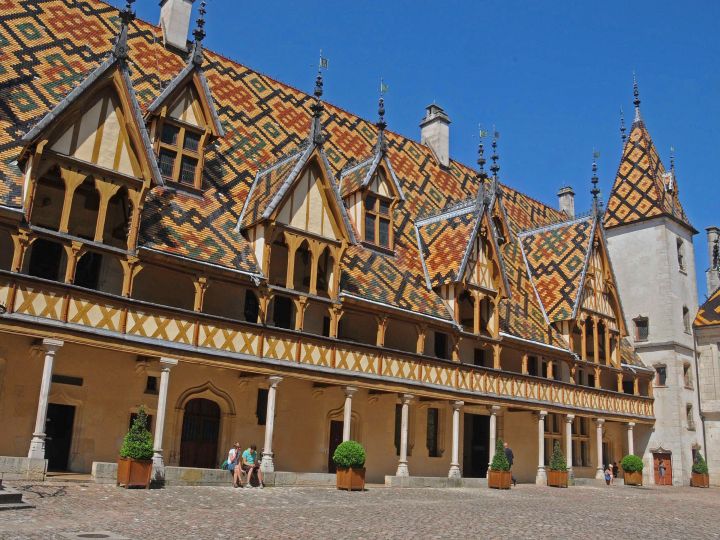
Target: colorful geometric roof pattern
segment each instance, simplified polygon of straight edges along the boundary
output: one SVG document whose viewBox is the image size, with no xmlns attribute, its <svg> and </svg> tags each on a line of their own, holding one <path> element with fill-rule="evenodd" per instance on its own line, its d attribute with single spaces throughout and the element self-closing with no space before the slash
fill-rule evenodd
<svg viewBox="0 0 720 540">
<path fill-rule="evenodd" d="M 693 324 L 696 327 L 703 327 L 720 325 L 720 289 L 719 287 L 699 309 Z"/>
<path fill-rule="evenodd" d="M 144 247 L 235 270 L 259 272 L 248 242 L 235 229 L 247 204 L 249 220 L 257 219 L 275 198 L 302 155 L 311 125 L 313 97 L 213 52 L 205 51 L 202 67 L 224 134 L 206 153 L 202 194 L 187 193 L 169 186 L 153 188 L 144 207 L 140 243 Z M 109 52 L 120 25 L 116 8 L 98 0 L 71 2 L 64 0 L 0 0 L 0 206 L 21 207 L 22 173 L 17 166 L 21 136 L 97 68 Z M 452 160 L 447 168 L 440 166 L 429 147 L 386 130 L 384 157 L 403 196 L 394 213 L 394 255 L 380 253 L 360 245 L 351 245 L 342 259 L 341 294 L 449 321 L 451 316 L 445 303 L 427 285 L 415 225 L 418 216 L 434 215 L 456 202 L 476 198 L 478 189 L 476 172 Z M 559 336 L 546 323 L 523 260 L 517 232 L 565 220 L 565 215 L 506 186 L 502 186 L 502 202 L 512 234 L 501 249 L 512 297 L 503 301 L 500 320 L 503 331 L 523 338 L 566 348 Z M 131 81 L 143 112 L 161 95 L 166 81 L 171 81 L 188 68 L 187 58 L 165 48 L 159 27 L 137 19 L 130 26 L 128 38 Z M 323 159 L 334 183 L 348 165 L 377 158 L 377 130 L 374 124 L 326 102 L 322 118 L 326 140 L 322 147 Z M 448 233 L 457 237 L 456 247 L 431 262 L 435 274 L 449 276 L 462 259 L 460 240 L 469 238 L 470 216 L 453 221 Z M 364 182 L 358 169 L 356 180 L 344 179 L 348 186 Z M 427 240 L 439 246 L 428 229 Z"/>
<path fill-rule="evenodd" d="M 591 216 L 580 219 L 548 226 L 537 230 L 520 233 L 520 240 L 524 257 L 536 291 L 539 297 L 547 319 L 551 322 L 570 319 L 574 316 L 576 306 L 580 297 L 581 279 L 591 247 L 594 220 Z"/>
<path fill-rule="evenodd" d="M 633 124 L 628 139 L 625 144 L 619 168 L 607 205 L 604 221 L 605 228 L 611 228 L 662 215 L 666 215 L 692 228 L 679 200 L 677 184 L 674 177 L 674 171 L 667 174 L 644 122 L 638 118 Z"/>
</svg>

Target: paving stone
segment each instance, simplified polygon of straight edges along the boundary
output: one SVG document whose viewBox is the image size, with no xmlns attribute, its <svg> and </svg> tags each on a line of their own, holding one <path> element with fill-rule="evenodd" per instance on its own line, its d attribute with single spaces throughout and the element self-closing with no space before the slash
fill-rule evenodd
<svg viewBox="0 0 720 540">
<path fill-rule="evenodd" d="M 429 489 L 370 487 L 366 492 L 348 492 L 322 487 L 298 487 L 257 489 L 237 489 L 222 487 L 172 487 L 159 490 L 128 490 L 105 484 L 38 484 L 15 482 L 12 486 L 23 492 L 25 500 L 36 506 L 35 510 L 5 511 L 0 519 L 0 539 L 63 539 L 74 533 L 100 531 L 132 539 L 155 538 L 297 538 L 370 539 L 421 538 L 448 539 L 488 537 L 605 539 L 610 538 L 717 538 L 720 530 L 720 490 L 684 488 L 634 488 L 619 486 L 581 486 L 563 490 L 531 485 L 521 485 L 506 492 L 480 488 Z"/>
</svg>

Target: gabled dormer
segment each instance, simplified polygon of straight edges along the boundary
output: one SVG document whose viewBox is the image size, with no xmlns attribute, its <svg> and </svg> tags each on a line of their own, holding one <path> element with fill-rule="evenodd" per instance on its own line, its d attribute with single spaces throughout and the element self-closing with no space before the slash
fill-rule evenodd
<svg viewBox="0 0 720 540">
<path fill-rule="evenodd" d="M 400 202 L 404 200 L 404 195 L 399 181 L 386 155 L 384 105 L 382 97 L 379 102 L 378 138 L 373 155 L 362 161 L 344 169 L 340 175 L 340 188 L 345 205 L 349 210 L 350 217 L 362 243 L 368 247 L 377 248 L 391 252 L 394 250 L 394 212 Z"/>
<path fill-rule="evenodd" d="M 202 189 L 202 175 L 205 155 L 208 145 L 224 134 L 205 75 L 202 69 L 203 57 L 202 40 L 205 34 L 203 29 L 204 21 L 204 8 L 198 21 L 198 28 L 194 31 L 195 39 L 192 52 L 186 66 L 170 83 L 148 108 L 146 115 L 154 150 L 163 179 L 170 185 L 174 183 L 199 190 Z"/>
</svg>

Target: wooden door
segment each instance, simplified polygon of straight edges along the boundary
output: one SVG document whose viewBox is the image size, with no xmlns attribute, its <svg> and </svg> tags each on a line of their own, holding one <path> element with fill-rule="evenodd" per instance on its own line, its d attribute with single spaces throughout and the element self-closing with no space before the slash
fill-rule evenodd
<svg viewBox="0 0 720 540">
<path fill-rule="evenodd" d="M 672 476 L 671 453 L 654 453 L 653 456 L 654 473 L 655 485 L 672 485 Z M 663 466 L 661 469 L 661 463 Z"/>
<path fill-rule="evenodd" d="M 50 403 L 48 406 L 47 418 L 45 430 L 46 434 L 45 456 L 48 461 L 48 470 L 57 471 L 64 471 L 68 470 L 68 463 L 71 446 L 75 412 L 75 406 L 63 405 Z"/>
<path fill-rule="evenodd" d="M 329 437 L 328 468 L 329 473 L 336 473 L 336 467 L 333 459 L 333 455 L 338 445 L 342 442 L 343 436 L 343 421 L 331 420 L 330 425 Z"/>
<path fill-rule="evenodd" d="M 191 400 L 186 404 L 182 430 L 180 453 L 180 467 L 214 468 L 218 467 L 217 460 L 218 440 L 220 421 L 220 409 L 216 402 L 205 399 L 200 398 Z"/>
</svg>

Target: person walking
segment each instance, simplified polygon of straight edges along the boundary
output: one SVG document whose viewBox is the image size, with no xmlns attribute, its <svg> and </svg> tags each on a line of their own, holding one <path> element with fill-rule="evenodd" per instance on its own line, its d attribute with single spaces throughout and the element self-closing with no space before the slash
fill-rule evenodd
<svg viewBox="0 0 720 540">
<path fill-rule="evenodd" d="M 516 486 L 517 482 L 515 477 L 512 473 L 512 468 L 514 460 L 514 454 L 512 450 L 509 446 L 507 442 L 504 442 L 504 449 L 505 455 L 510 466 L 511 476 L 513 486 Z"/>
</svg>

